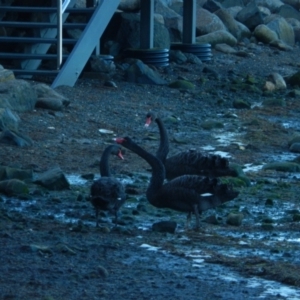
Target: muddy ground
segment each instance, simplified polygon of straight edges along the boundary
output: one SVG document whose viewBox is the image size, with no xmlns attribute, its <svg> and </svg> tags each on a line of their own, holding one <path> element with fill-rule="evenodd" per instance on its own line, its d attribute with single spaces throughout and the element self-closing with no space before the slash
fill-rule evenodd
<svg viewBox="0 0 300 300">
<path fill-rule="evenodd" d="M 260 166 L 269 162 L 295 159 L 298 155 L 289 151 L 288 142 L 299 130 L 300 98 L 294 94 L 294 87 L 272 93 L 263 93 L 262 88 L 269 74 L 276 71 L 284 77 L 299 70 L 299 46 L 288 53 L 260 45 L 241 49 L 249 55 L 241 57 L 214 52 L 213 60 L 202 65 L 172 65 L 157 71 L 169 82 L 179 79 L 187 79 L 196 85 L 192 90 L 173 89 L 166 86 L 153 86 L 124 82 L 122 70 L 111 77 L 85 74 L 73 88 L 60 87 L 56 90 L 70 99 L 70 105 L 62 111 L 56 112 L 42 109 L 20 114 L 21 122 L 20 130 L 34 141 L 33 146 L 24 149 L 3 143 L 0 148 L 1 165 L 33 169 L 37 174 L 58 165 L 70 179 L 72 190 L 34 192 L 25 199 L 9 198 L 3 195 L 0 204 L 0 229 L 1 250 L 0 299 L 166 299 L 275 299 L 300 299 L 299 228 L 299 173 L 259 169 L 244 170 L 248 181 L 234 181 L 240 193 L 236 199 L 221 207 L 203 214 L 200 231 L 184 230 L 185 215 L 167 210 L 158 210 L 147 203 L 145 192 L 149 177 L 149 166 L 134 154 L 126 150 L 124 162 L 111 158 L 110 162 L 113 175 L 126 181 L 129 200 L 121 210 L 120 224 L 113 230 L 112 216 L 102 213 L 101 227 L 95 228 L 94 210 L 86 199 L 93 175 L 98 176 L 98 162 L 103 150 L 115 136 L 130 136 L 149 151 L 155 153 L 159 140 L 156 126 L 144 129 L 145 114 L 151 109 L 164 119 L 170 136 L 171 154 L 190 148 L 196 148 L 208 153 L 219 151 L 230 155 L 229 160 L 242 166 Z M 174 220 L 178 224 L 175 234 L 158 233 L 151 230 L 152 224 L 160 220 Z M 244 215 L 241 226 L 228 225 L 226 219 L 231 212 Z M 250 109 L 233 109 L 233 100 L 249 101 Z M 104 86 L 104 79 L 114 80 L 118 88 Z M 114 134 L 100 134 L 99 129 L 111 130 Z M 84 181 L 74 180 L 75 175 Z"/>
</svg>

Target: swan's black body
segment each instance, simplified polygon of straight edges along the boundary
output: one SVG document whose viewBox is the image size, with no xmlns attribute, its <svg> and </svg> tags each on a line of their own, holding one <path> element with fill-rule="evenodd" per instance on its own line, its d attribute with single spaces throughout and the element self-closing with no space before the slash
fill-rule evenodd
<svg viewBox="0 0 300 300">
<path fill-rule="evenodd" d="M 228 176 L 237 176 L 236 172 L 229 167 L 229 161 L 225 158 L 218 155 L 205 155 L 198 151 L 194 150 L 188 150 L 177 154 L 171 157 L 167 158 L 169 150 L 169 145 L 168 134 L 162 121 L 160 118 L 156 117 L 151 113 L 148 113 L 146 117 L 146 125 L 150 125 L 151 121 L 154 119 L 158 126 L 160 135 L 160 143 L 159 148 L 156 155 L 163 163 L 165 167 L 166 171 L 166 178 L 170 180 L 185 174 L 207 176 L 211 177 Z"/>
<path fill-rule="evenodd" d="M 127 138 L 117 138 L 116 141 L 126 148 L 134 152 L 147 161 L 152 168 L 152 176 L 146 194 L 148 201 L 154 206 L 161 208 L 169 208 L 174 210 L 188 213 L 189 218 L 192 212 L 194 212 L 196 216 L 197 227 L 199 227 L 199 213 L 203 211 L 217 206 L 233 199 L 239 194 L 237 192 L 231 189 L 228 185 L 219 183 L 218 179 L 202 178 L 201 176 L 193 175 L 185 175 L 174 179 L 164 184 L 165 174 L 165 168 L 161 161 L 156 157 L 143 149 L 133 142 L 130 138 L 126 137 Z M 206 196 L 200 194 L 210 193 L 212 195 Z"/>
<path fill-rule="evenodd" d="M 94 181 L 90 189 L 90 200 L 95 208 L 96 212 L 96 226 L 98 226 L 98 220 L 99 210 L 107 210 L 115 214 L 115 224 L 117 224 L 117 214 L 120 207 L 124 204 L 126 197 L 125 190 L 122 184 L 118 180 L 111 177 L 109 168 L 108 161 L 110 154 L 114 154 L 122 158 L 119 145 L 109 145 L 104 151 L 101 157 L 100 164 L 100 172 L 101 176 L 98 180 Z"/>
</svg>

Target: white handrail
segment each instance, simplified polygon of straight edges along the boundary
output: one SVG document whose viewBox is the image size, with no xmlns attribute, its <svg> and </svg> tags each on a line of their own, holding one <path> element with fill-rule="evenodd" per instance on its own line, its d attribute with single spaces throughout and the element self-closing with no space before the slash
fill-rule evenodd
<svg viewBox="0 0 300 300">
<path fill-rule="evenodd" d="M 71 0 L 64 0 L 62 4 L 62 13 L 64 13 L 69 4 Z"/>
<path fill-rule="evenodd" d="M 63 10 L 63 6 L 67 1 L 69 4 L 69 0 L 65 1 L 62 5 L 62 0 L 57 0 L 57 68 L 59 71 L 62 61 L 62 20 Z M 66 10 L 66 7 L 65 8 Z"/>
</svg>

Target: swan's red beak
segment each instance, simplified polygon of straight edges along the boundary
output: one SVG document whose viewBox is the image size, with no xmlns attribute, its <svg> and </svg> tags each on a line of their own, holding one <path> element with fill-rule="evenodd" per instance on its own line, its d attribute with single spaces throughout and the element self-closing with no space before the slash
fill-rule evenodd
<svg viewBox="0 0 300 300">
<path fill-rule="evenodd" d="M 117 143 L 120 144 L 122 144 L 125 139 L 123 138 L 116 138 L 112 139 Z"/>
<path fill-rule="evenodd" d="M 152 118 L 151 117 L 147 117 L 146 120 L 145 127 L 147 127 L 151 124 Z"/>
</svg>

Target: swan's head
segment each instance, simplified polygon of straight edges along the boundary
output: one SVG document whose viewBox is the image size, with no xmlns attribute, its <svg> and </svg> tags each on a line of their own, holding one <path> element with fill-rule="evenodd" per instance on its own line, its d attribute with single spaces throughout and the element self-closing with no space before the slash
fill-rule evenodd
<svg viewBox="0 0 300 300">
<path fill-rule="evenodd" d="M 153 113 L 152 112 L 148 112 L 146 116 L 146 118 L 145 127 L 149 127 L 151 123 L 155 118 Z"/>
<path fill-rule="evenodd" d="M 119 138 L 115 138 L 114 141 L 118 144 L 125 144 L 129 142 L 130 144 L 131 140 L 129 137 L 117 137 Z"/>
</svg>

